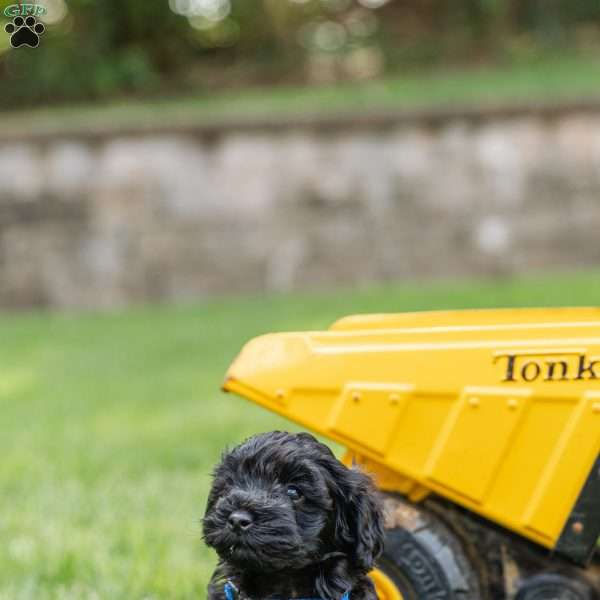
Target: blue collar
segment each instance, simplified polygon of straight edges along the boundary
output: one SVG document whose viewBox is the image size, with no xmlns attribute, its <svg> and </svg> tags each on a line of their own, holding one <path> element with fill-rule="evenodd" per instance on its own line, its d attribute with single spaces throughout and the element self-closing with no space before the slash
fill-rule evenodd
<svg viewBox="0 0 600 600">
<path fill-rule="evenodd" d="M 224 586 L 224 591 L 226 600 L 242 600 L 238 593 L 237 589 L 231 581 L 227 581 Z M 347 592 L 342 596 L 341 600 L 350 600 L 350 594 L 351 593 Z M 296 599 L 299 600 L 321 600 L 317 598 L 305 598 L 303 599 Z"/>
</svg>

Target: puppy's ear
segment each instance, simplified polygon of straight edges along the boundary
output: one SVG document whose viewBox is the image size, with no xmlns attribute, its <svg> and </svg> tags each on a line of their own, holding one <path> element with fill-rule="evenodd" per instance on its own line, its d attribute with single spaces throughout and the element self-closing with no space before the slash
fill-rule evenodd
<svg viewBox="0 0 600 600">
<path fill-rule="evenodd" d="M 349 469 L 338 462 L 335 475 L 334 498 L 334 538 L 336 547 L 345 553 L 352 564 L 358 569 L 366 572 L 372 569 L 375 560 L 383 551 L 384 535 L 383 510 L 382 505 L 375 487 L 370 478 L 356 468 Z"/>
</svg>

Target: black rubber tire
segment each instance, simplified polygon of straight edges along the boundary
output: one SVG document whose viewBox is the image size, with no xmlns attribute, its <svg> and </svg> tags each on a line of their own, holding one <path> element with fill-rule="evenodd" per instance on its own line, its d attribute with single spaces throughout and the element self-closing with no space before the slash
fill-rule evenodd
<svg viewBox="0 0 600 600">
<path fill-rule="evenodd" d="M 598 596 L 590 584 L 577 578 L 564 576 L 565 575 L 547 573 L 536 575 L 524 581 L 520 587 L 516 596 L 515 600 L 597 600 Z"/>
<path fill-rule="evenodd" d="M 435 515 L 422 506 L 414 506 L 405 499 L 395 496 L 387 496 L 385 500 L 386 516 L 386 538 L 385 549 L 378 566 L 394 581 L 405 600 L 480 600 L 484 597 L 481 593 L 481 588 L 476 570 L 469 560 L 458 537 Z"/>
</svg>

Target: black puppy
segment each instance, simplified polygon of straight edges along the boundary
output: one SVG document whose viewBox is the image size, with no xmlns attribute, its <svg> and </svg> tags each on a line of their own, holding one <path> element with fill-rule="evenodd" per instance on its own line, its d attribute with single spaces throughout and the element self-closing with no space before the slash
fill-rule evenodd
<svg viewBox="0 0 600 600">
<path fill-rule="evenodd" d="M 367 575 L 383 546 L 383 517 L 378 495 L 369 477 L 357 470 L 348 468 L 336 459 L 330 449 L 306 433 L 271 432 L 252 437 L 225 455 L 216 469 L 203 523 L 205 542 L 217 550 L 220 560 L 208 589 L 208 600 L 254 600 L 304 598 L 327 600 L 377 600 L 374 588 Z"/>
</svg>

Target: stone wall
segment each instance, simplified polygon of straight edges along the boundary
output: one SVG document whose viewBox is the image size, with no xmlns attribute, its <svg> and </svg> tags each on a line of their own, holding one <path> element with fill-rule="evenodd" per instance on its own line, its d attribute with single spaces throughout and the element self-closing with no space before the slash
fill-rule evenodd
<svg viewBox="0 0 600 600">
<path fill-rule="evenodd" d="M 396 114 L 228 124 L 135 131 L 96 131 L 0 138 L 0 306 L 112 307 L 134 302 L 190 299 L 210 294 L 269 289 L 280 290 L 381 280 L 502 274 L 600 265 L 600 107 L 511 108 L 447 113 Z"/>
</svg>

